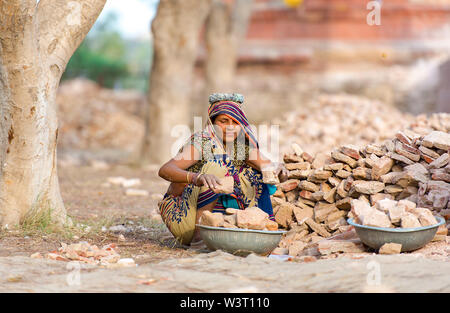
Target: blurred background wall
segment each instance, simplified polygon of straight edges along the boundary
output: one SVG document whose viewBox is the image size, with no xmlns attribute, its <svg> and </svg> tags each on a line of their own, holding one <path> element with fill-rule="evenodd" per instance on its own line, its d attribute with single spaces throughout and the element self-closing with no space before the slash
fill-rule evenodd
<svg viewBox="0 0 450 313">
<path fill-rule="evenodd" d="M 369 25 L 368 16 L 373 10 L 373 1 L 349 0 L 254 0 L 250 16 L 243 35 L 237 46 L 237 67 L 230 86 L 221 91 L 241 92 L 246 97 L 245 110 L 254 124 L 267 123 L 287 112 L 303 109 L 307 115 L 309 107 L 312 111 L 319 96 L 344 93 L 378 101 L 399 111 L 414 114 L 450 111 L 450 0 L 401 0 L 375 1 L 381 5 L 380 25 Z M 153 52 L 150 24 L 157 11 L 158 0 L 139 0 L 125 1 L 109 0 L 99 19 L 68 65 L 61 84 L 59 96 L 61 135 L 59 141 L 61 154 L 81 161 L 92 156 L 113 160 L 122 160 L 134 154 L 139 149 L 145 129 L 144 116 L 149 104 L 147 95 Z M 191 96 L 192 114 L 207 109 L 206 63 L 208 51 L 204 28 L 199 34 L 200 41 Z M 230 9 L 236 2 L 232 0 L 222 0 Z M 380 113 L 379 119 L 387 118 Z"/>
</svg>

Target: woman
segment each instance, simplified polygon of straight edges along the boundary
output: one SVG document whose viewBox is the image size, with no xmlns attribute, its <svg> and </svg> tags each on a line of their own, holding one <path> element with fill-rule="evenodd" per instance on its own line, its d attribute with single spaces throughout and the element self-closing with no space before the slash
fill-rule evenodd
<svg viewBox="0 0 450 313">
<path fill-rule="evenodd" d="M 238 94 L 212 94 L 209 99 L 208 121 L 204 130 L 194 134 L 182 148 L 176 156 L 162 166 L 159 171 L 159 176 L 171 182 L 168 190 L 163 199 L 159 204 L 160 212 L 163 220 L 173 235 L 183 244 L 196 243 L 200 242 L 198 230 L 195 226 L 204 211 L 221 212 L 230 207 L 240 209 L 256 206 L 265 211 L 273 220 L 273 214 L 270 195 L 276 191 L 276 186 L 263 184 L 261 171 L 264 166 L 272 165 L 272 162 L 261 155 L 257 141 L 249 126 L 246 116 L 241 107 L 243 100 L 243 96 Z M 234 180 L 234 189 L 232 194 L 219 194 L 214 192 L 220 184 L 219 180 L 226 176 L 232 176 Z M 277 165 L 276 174 L 282 182 L 287 180 L 287 171 L 283 165 Z"/>
</svg>

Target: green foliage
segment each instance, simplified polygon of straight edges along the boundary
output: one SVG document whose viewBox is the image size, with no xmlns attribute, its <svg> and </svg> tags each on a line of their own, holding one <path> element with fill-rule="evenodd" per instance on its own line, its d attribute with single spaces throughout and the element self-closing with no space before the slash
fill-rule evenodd
<svg viewBox="0 0 450 313">
<path fill-rule="evenodd" d="M 118 17 L 111 12 L 101 23 L 97 23 L 76 51 L 70 60 L 63 75 L 62 80 L 71 79 L 78 77 L 84 77 L 95 81 L 104 87 L 111 88 L 124 88 L 137 89 L 145 92 L 148 78 L 151 56 L 151 45 L 148 40 L 138 41 L 123 38 L 119 32 L 114 28 Z"/>
</svg>

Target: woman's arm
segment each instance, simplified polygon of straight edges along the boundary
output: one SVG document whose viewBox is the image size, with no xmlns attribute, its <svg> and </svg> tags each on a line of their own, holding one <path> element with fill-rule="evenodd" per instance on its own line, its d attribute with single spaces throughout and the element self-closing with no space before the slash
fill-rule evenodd
<svg viewBox="0 0 450 313">
<path fill-rule="evenodd" d="M 201 159 L 199 151 L 192 145 L 189 145 L 182 150 L 179 154 L 170 160 L 161 167 L 158 173 L 160 177 L 168 181 L 175 183 L 193 183 L 198 186 L 208 185 L 209 188 L 217 188 L 220 184 L 218 179 L 216 176 L 209 174 L 205 174 L 200 176 L 198 173 L 193 173 L 185 170 L 195 164 Z"/>
<path fill-rule="evenodd" d="M 246 161 L 247 164 L 255 169 L 261 172 L 263 168 L 272 164 L 272 161 L 264 156 L 260 151 L 259 149 L 250 149 L 249 153 L 249 157 Z M 280 182 L 285 182 L 288 178 L 288 172 L 283 163 L 279 163 L 275 168 L 275 172 L 276 176 L 278 176 L 280 180 Z"/>
</svg>

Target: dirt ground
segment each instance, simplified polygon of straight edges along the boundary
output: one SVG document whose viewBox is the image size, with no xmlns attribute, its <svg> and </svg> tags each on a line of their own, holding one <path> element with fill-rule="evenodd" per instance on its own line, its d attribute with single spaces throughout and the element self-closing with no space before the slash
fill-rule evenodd
<svg viewBox="0 0 450 313">
<path fill-rule="evenodd" d="M 190 249 L 177 245 L 163 224 L 151 217 L 156 208 L 158 200 L 166 191 L 168 184 L 159 178 L 155 168 L 140 169 L 123 165 L 112 166 L 106 169 L 97 169 L 91 166 L 59 166 L 61 192 L 68 212 L 76 227 L 55 233 L 43 224 L 18 230 L 0 232 L 0 292 L 378 292 L 450 292 L 450 244 L 445 241 L 431 243 L 414 253 L 389 256 L 368 253 L 363 255 L 341 255 L 337 258 L 312 262 L 286 261 L 252 255 L 245 258 L 233 256 L 219 251 L 214 252 Z M 133 258 L 138 267 L 111 269 L 106 269 L 98 266 L 81 264 L 75 268 L 67 262 L 29 258 L 32 253 L 39 252 L 43 255 L 60 247 L 62 243 L 74 243 L 85 241 L 100 246 L 114 242 L 122 258 Z M 150 195 L 146 197 L 125 195 L 125 187 L 113 185 L 106 186 L 107 178 L 117 176 L 140 179 L 142 184 L 134 188 L 149 190 Z M 123 225 L 123 232 L 110 231 L 109 227 Z M 125 241 L 118 240 L 120 233 L 125 237 Z"/>
</svg>

